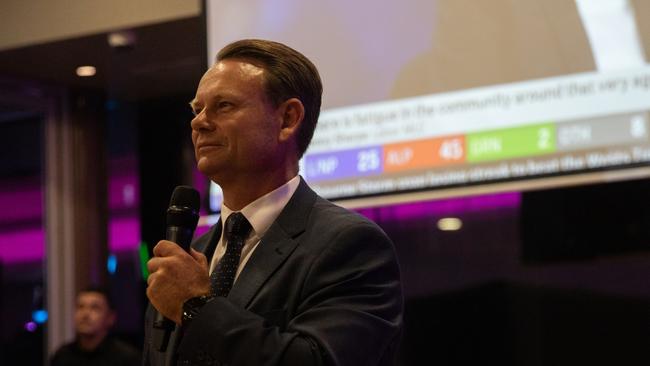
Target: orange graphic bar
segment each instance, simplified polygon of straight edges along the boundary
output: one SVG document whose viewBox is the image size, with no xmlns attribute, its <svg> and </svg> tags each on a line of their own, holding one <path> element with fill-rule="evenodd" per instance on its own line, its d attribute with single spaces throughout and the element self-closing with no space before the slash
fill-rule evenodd
<svg viewBox="0 0 650 366">
<path fill-rule="evenodd" d="M 465 162 L 465 139 L 461 134 L 456 136 L 451 136 L 385 145 L 383 150 L 384 172 L 392 172 L 425 168 L 461 163 Z"/>
</svg>

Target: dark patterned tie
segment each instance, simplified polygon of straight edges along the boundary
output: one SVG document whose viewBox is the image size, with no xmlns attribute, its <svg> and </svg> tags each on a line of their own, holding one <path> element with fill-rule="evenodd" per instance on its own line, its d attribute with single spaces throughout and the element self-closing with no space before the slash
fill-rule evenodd
<svg viewBox="0 0 650 366">
<path fill-rule="evenodd" d="M 230 215 L 226 221 L 224 231 L 224 237 L 227 246 L 225 254 L 219 261 L 215 269 L 211 275 L 211 280 L 213 291 L 216 296 L 221 296 L 226 297 L 232 288 L 236 275 L 239 264 L 242 249 L 246 238 L 251 230 L 251 225 L 241 212 L 235 212 Z"/>
</svg>

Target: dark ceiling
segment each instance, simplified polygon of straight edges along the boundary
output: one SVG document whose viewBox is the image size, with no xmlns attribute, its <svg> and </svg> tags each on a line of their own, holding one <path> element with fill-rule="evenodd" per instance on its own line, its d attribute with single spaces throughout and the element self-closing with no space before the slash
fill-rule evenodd
<svg viewBox="0 0 650 366">
<path fill-rule="evenodd" d="M 115 48 L 108 44 L 108 33 L 104 33 L 8 50 L 0 51 L 0 157 L 0 179 L 39 175 L 42 165 L 42 123 L 43 114 L 37 101 L 43 90 L 57 90 L 66 89 L 83 93 L 87 91 L 103 94 L 107 101 L 128 101 L 127 105 L 179 98 L 185 103 L 188 95 L 192 95 L 207 63 L 204 18 L 199 16 L 185 19 L 134 28 L 127 30 L 136 38 L 132 46 Z M 76 68 L 81 65 L 94 65 L 98 73 L 92 77 L 81 78 L 76 75 Z M 129 123 L 113 116 L 112 130 Z"/>
<path fill-rule="evenodd" d="M 129 29 L 135 36 L 135 41 L 132 47 L 113 48 L 108 43 L 108 33 L 97 34 L 66 40 L 8 50 L 0 51 L 0 77 L 57 85 L 74 88 L 88 88 L 106 92 L 106 96 L 131 100 L 140 100 L 187 93 L 193 91 L 206 66 L 206 46 L 204 21 L 202 16 L 184 19 Z M 76 68 L 82 65 L 94 65 L 98 72 L 94 77 L 81 78 L 76 75 Z"/>
</svg>

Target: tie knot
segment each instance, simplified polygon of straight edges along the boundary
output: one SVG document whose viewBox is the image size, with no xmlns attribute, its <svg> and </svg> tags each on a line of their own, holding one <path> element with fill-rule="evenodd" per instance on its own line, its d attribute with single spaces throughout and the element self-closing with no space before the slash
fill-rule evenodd
<svg viewBox="0 0 650 366">
<path fill-rule="evenodd" d="M 233 212 L 227 219 L 225 225 L 225 233 L 227 238 L 229 239 L 235 236 L 243 239 L 247 236 L 252 228 L 250 224 L 246 218 L 242 213 L 238 212 Z"/>
</svg>

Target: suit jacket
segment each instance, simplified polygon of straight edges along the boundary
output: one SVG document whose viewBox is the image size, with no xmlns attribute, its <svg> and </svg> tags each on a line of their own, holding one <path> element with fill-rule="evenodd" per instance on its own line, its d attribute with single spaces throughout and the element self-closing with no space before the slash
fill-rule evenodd
<svg viewBox="0 0 650 366">
<path fill-rule="evenodd" d="M 175 355 L 181 365 L 301 365 L 392 365 L 401 334 L 403 306 L 399 269 L 392 242 L 379 227 L 362 216 L 339 207 L 319 197 L 301 180 L 298 189 L 263 238 L 239 276 L 227 298 L 217 298 L 207 303 L 188 326 L 175 332 L 177 347 Z M 221 233 L 221 223 L 192 243 L 193 248 L 211 257 Z M 147 315 L 144 364 L 161 365 L 165 356 L 152 347 L 151 312 Z"/>
</svg>

